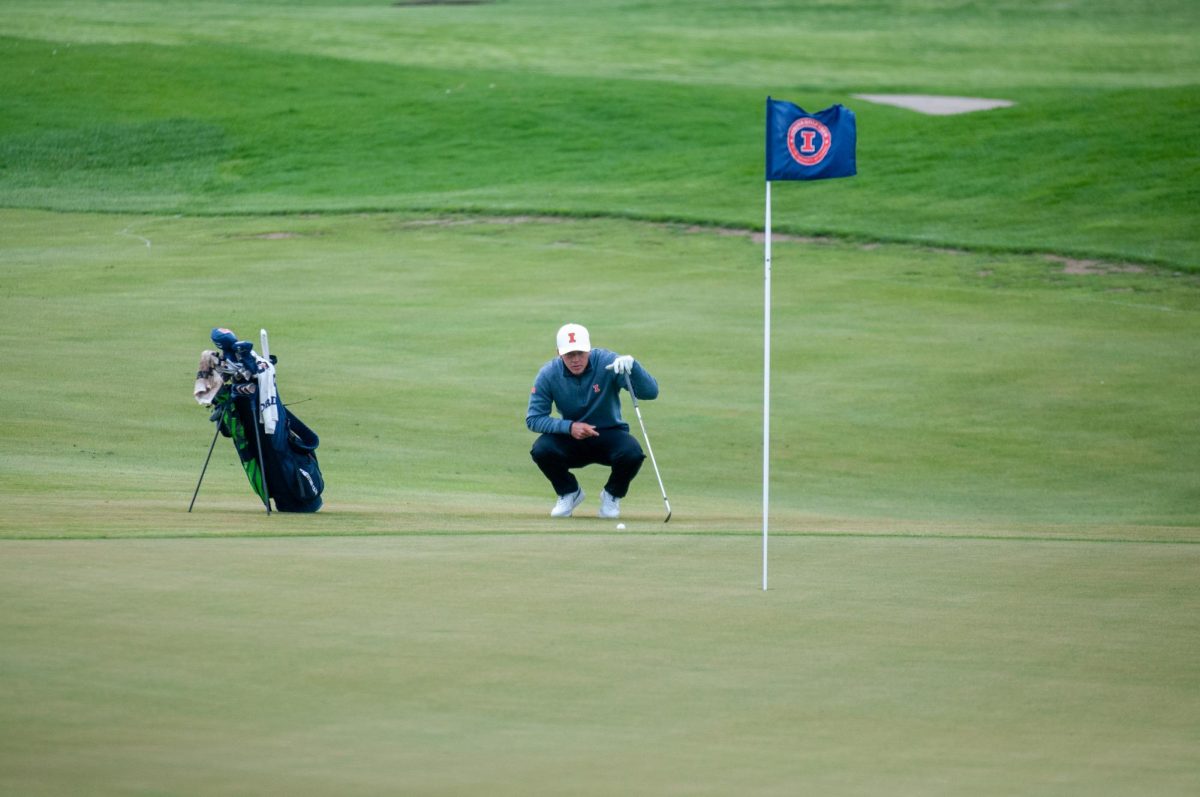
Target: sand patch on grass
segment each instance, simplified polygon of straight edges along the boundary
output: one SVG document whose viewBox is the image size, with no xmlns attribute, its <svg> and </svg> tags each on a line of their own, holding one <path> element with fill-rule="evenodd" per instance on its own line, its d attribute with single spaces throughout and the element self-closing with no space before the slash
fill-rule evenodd
<svg viewBox="0 0 1200 797">
<path fill-rule="evenodd" d="M 928 115 L 952 115 L 1014 106 L 1013 102 L 1008 100 L 984 98 L 938 95 L 903 94 L 855 94 L 853 97 L 875 103 L 904 108 Z"/>
</svg>

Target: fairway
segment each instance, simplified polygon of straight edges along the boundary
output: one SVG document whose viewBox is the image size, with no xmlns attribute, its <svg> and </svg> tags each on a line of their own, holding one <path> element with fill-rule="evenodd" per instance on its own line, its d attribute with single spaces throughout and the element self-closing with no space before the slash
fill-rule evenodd
<svg viewBox="0 0 1200 797">
<path fill-rule="evenodd" d="M 407 3 L 388 0 L 8 0 L 0 17 L 0 672 L 0 795 L 906 795 L 1194 795 L 1200 792 L 1200 243 L 1200 157 L 1200 7 L 1192 0 L 1066 2 L 585 0 Z M 577 471 L 588 498 L 569 520 L 548 517 L 556 497 L 532 461 L 525 415 L 533 379 L 564 322 L 585 324 L 595 346 L 634 356 L 662 389 L 640 405 L 673 515 L 647 465 L 612 520 L 596 516 L 607 468 Z M 214 427 L 191 393 L 201 353 L 218 325 L 252 341 L 269 329 L 281 401 L 319 434 L 324 506 L 317 514 L 264 513 L 228 439 L 219 438 L 189 513 Z M 855 112 L 857 174 L 851 179 L 772 182 L 769 590 L 763 588 L 764 102 L 769 95 L 815 112 L 839 102 Z M 891 104 L 896 94 L 1003 100 L 993 109 L 942 115 Z"/>
<path fill-rule="evenodd" d="M 2 341 L 13 352 L 36 327 L 41 356 L 13 359 L 5 376 L 21 389 L 7 398 L 2 534 L 21 537 L 310 533 L 333 534 L 439 530 L 563 531 L 546 516 L 554 497 L 528 457 L 533 438 L 522 422 L 533 374 L 553 353 L 553 333 L 565 317 L 593 327 L 594 342 L 641 358 L 664 385 L 661 397 L 642 408 L 676 515 L 667 527 L 653 477 L 639 480 L 623 509 L 632 529 L 750 531 L 761 527 L 762 310 L 760 246 L 749 236 L 660 224 L 559 219 L 450 218 L 391 215 L 181 218 L 0 211 L 6 230 Z M 778 530 L 994 534 L 1141 540 L 1196 540 L 1200 520 L 1200 430 L 1194 420 L 1200 338 L 1200 278 L 1152 269 L 1073 274 L 1056 259 L 784 239 L 775 245 L 773 515 Z M 322 435 L 321 462 L 333 486 L 315 517 L 258 517 L 230 444 L 222 439 L 192 515 L 186 509 L 213 433 L 207 413 L 189 397 L 197 361 L 212 326 L 228 326 L 248 336 L 270 328 L 283 400 Z M 556 280 L 566 259 L 584 273 L 603 274 L 578 295 L 527 288 Z M 610 529 L 588 504 L 575 521 L 589 530 Z M 595 468 L 583 471 L 585 489 L 596 498 L 603 480 Z"/>
</svg>

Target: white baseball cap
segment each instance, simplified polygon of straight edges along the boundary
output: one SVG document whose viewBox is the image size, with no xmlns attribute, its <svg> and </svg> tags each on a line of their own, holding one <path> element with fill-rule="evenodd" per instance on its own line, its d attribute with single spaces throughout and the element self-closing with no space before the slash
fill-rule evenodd
<svg viewBox="0 0 1200 797">
<path fill-rule="evenodd" d="M 590 352 L 591 348 L 589 333 L 587 329 L 581 325 L 573 323 L 567 323 L 557 331 L 557 350 L 560 355 L 575 351 Z"/>
</svg>

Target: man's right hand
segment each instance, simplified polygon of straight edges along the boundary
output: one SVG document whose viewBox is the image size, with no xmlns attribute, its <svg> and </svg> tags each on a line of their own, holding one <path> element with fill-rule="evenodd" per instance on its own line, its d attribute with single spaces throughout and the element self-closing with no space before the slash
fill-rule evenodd
<svg viewBox="0 0 1200 797">
<path fill-rule="evenodd" d="M 600 435 L 593 425 L 581 422 L 572 422 L 571 427 L 571 437 L 578 440 Z"/>
</svg>

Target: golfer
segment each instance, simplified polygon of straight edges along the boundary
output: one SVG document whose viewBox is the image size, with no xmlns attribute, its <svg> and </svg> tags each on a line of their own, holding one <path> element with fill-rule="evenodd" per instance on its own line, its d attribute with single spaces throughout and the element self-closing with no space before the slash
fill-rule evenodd
<svg viewBox="0 0 1200 797">
<path fill-rule="evenodd" d="M 609 465 L 612 471 L 600 495 L 599 518 L 617 518 L 620 514 L 620 500 L 624 498 L 645 457 L 640 445 L 621 416 L 619 394 L 628 375 L 638 400 L 656 399 L 659 391 L 657 381 L 631 356 L 591 347 L 588 329 L 570 322 L 557 331 L 557 357 L 543 365 L 535 378 L 528 405 L 526 423 L 529 430 L 539 434 L 531 450 L 531 457 L 550 482 L 559 498 L 549 515 L 569 518 L 586 496 L 571 470 L 591 464 Z M 562 417 L 550 416 L 552 402 Z"/>
</svg>

